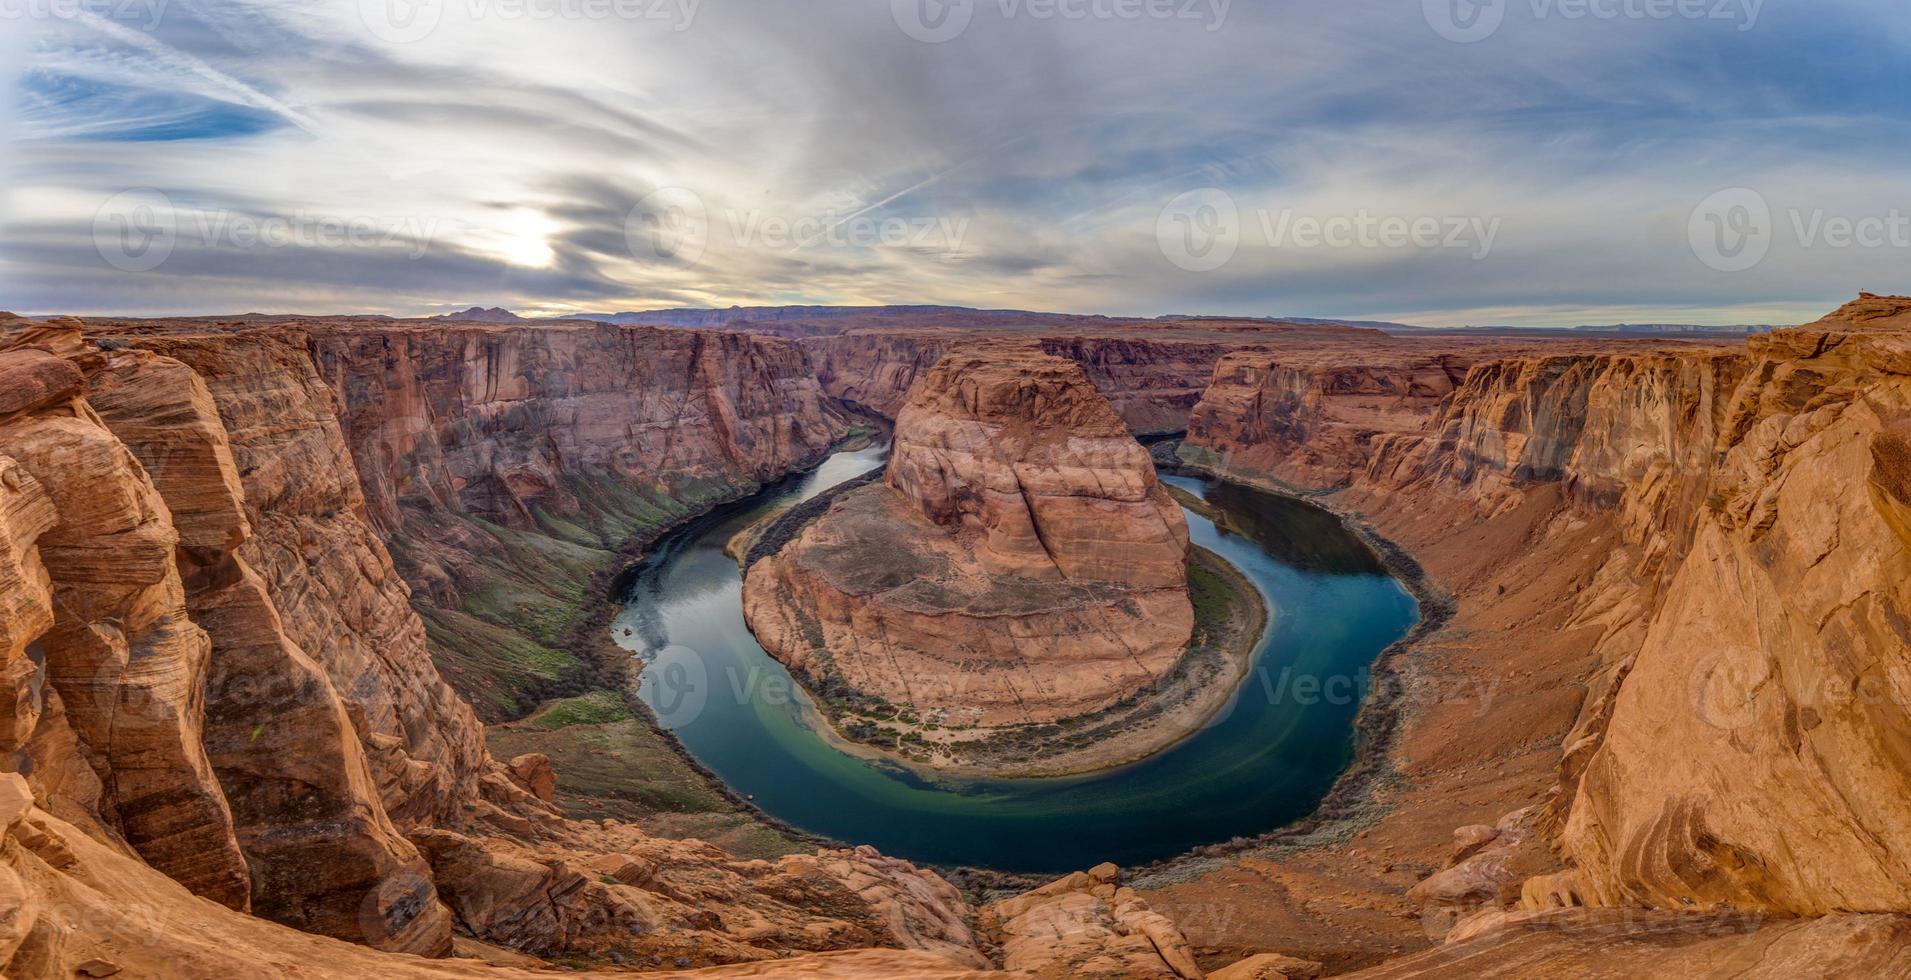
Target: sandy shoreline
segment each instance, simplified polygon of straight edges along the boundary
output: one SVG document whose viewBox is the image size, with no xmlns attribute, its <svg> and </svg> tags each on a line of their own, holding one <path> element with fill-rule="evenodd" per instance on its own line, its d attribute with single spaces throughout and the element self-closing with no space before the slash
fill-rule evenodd
<svg viewBox="0 0 1911 980">
<path fill-rule="evenodd" d="M 1179 472 L 1223 481 L 1310 503 L 1335 515 L 1349 531 L 1362 540 L 1420 604 L 1421 619 L 1408 633 L 1380 653 L 1371 667 L 1373 685 L 1355 720 L 1356 755 L 1311 815 L 1260 835 L 1200 848 L 1132 872 L 1137 882 L 1157 887 L 1212 866 L 1212 862 L 1229 855 L 1280 849 L 1303 849 L 1335 843 L 1378 821 L 1376 789 L 1394 774 L 1392 757 L 1403 717 L 1412 706 L 1401 676 L 1413 669 L 1414 656 L 1428 640 L 1446 630 L 1456 612 L 1456 601 L 1432 579 L 1410 551 L 1383 534 L 1358 512 L 1332 503 L 1331 492 L 1310 491 L 1266 479 L 1254 479 L 1172 454 L 1180 442 L 1168 441 L 1169 454 L 1156 450 L 1156 464 L 1163 473 Z"/>
</svg>

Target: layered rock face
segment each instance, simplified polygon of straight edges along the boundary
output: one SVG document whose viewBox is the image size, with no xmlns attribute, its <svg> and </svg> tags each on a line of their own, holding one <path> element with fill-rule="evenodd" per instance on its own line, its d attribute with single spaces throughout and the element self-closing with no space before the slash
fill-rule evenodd
<svg viewBox="0 0 1911 980">
<path fill-rule="evenodd" d="M 552 774 L 530 757 L 503 768 L 484 752 L 482 725 L 436 673 L 407 590 L 371 527 L 344 433 L 302 334 L 273 330 L 228 334 L 155 331 L 87 344 L 77 322 L 38 324 L 1 324 L 0 372 L 9 382 L 0 420 L 0 575 L 4 575 L 7 768 L 26 775 L 0 780 L 7 843 L 0 858 L 0 956 L 8 974 L 222 976 L 266 968 L 404 975 L 408 960 L 377 968 L 370 957 L 184 897 L 187 891 L 305 930 L 393 951 L 444 955 L 460 935 L 549 955 L 622 956 L 702 964 L 779 958 L 793 951 L 877 947 L 935 950 L 918 959 L 952 969 L 982 966 L 960 896 L 937 876 L 867 851 L 739 862 L 706 845 L 653 839 L 634 828 L 563 821 L 549 805 Z M 416 975 L 474 976 L 483 970 L 419 968 Z"/>
<path fill-rule="evenodd" d="M 428 865 L 391 822 L 360 738 L 331 678 L 287 632 L 267 583 L 240 553 L 253 531 L 226 428 L 204 381 L 182 362 L 140 350 L 113 354 L 89 381 L 88 398 L 117 435 L 139 458 L 172 508 L 190 614 L 212 639 L 204 744 L 233 812 L 236 833 L 257 884 L 254 912 L 317 933 L 353 938 L 383 948 L 424 953 L 441 953 L 449 944 L 450 918 L 434 898 Z M 426 724 L 456 726 L 463 718 L 422 718 Z M 277 523 L 261 515 L 268 532 Z"/>
<path fill-rule="evenodd" d="M 174 552 L 182 540 L 169 511 L 142 467 L 82 397 L 83 367 L 96 368 L 98 359 L 81 347 L 77 322 L 11 330 L 0 345 L 0 376 L 7 380 L 12 411 L 0 420 L 0 455 L 7 457 L 9 530 L 14 533 L 15 577 L 22 594 L 20 630 L 6 673 L 13 679 L 11 745 L 16 770 L 35 774 L 40 792 L 66 795 L 154 865 L 208 898 L 241 910 L 249 907 L 250 885 L 226 804 L 203 746 L 205 676 L 211 651 L 206 633 L 192 622 Z"/>
<path fill-rule="evenodd" d="M 1731 397 L 1695 531 L 1644 628 L 1644 636 L 1579 771 L 1569 766 L 1563 847 L 1578 868 L 1579 895 L 1590 903 L 1749 908 L 1796 914 L 1911 911 L 1911 753 L 1911 538 L 1904 535 L 1903 433 L 1911 416 L 1911 299 L 1866 297 L 1817 323 L 1753 340 L 1743 382 Z"/>
<path fill-rule="evenodd" d="M 620 481 L 646 488 L 672 488 L 700 481 L 741 482 L 775 479 L 839 440 L 847 425 L 825 398 L 802 351 L 785 341 L 744 335 L 558 323 L 539 327 L 388 327 L 382 330 L 323 328 L 312 331 L 312 352 L 328 385 L 342 396 L 342 426 L 364 481 L 373 522 L 386 534 L 417 533 L 404 511 L 407 506 L 437 507 L 515 528 L 535 528 L 542 518 L 577 518 L 591 509 L 592 479 Z"/>
<path fill-rule="evenodd" d="M 201 895 L 320 931 L 394 950 L 441 954 L 450 947 L 450 915 L 437 903 L 425 862 L 391 822 L 345 699 L 287 630 L 267 583 L 245 553 L 276 528 L 278 516 L 249 511 L 232 443 L 205 380 L 182 361 L 139 350 L 100 351 L 83 344 L 75 322 L 60 332 L 31 327 L 12 333 L 8 354 L 51 375 L 48 359 L 65 367 L 67 384 L 6 426 L 5 453 L 47 493 L 59 522 L 36 535 L 23 521 L 10 522 L 14 547 L 38 553 L 61 615 L 35 644 L 44 671 L 27 676 L 27 701 L 41 716 L 17 762 L 45 807 L 110 839 L 121 836 L 143 859 Z M 313 636 L 328 653 L 341 646 L 340 607 L 314 612 Z M 428 739 L 457 726 L 453 715 L 413 725 Z"/>
<path fill-rule="evenodd" d="M 525 326 L 349 324 L 309 324 L 309 348 L 325 385 L 338 395 L 340 435 L 355 462 L 369 525 L 390 544 L 449 677 L 489 721 L 519 717 L 546 694 L 574 690 L 582 676 L 605 666 L 576 660 L 569 631 L 595 597 L 585 591 L 629 543 L 723 499 L 738 496 L 819 458 L 848 431 L 851 419 L 824 396 L 805 355 L 791 343 L 768 337 L 579 324 Z M 559 665 L 539 674 L 530 663 Z"/>
<path fill-rule="evenodd" d="M 570 928 L 588 928 L 600 936 L 648 934 L 657 918 L 736 919 L 735 929 L 766 945 L 739 965 L 705 970 L 676 968 L 676 956 L 698 963 L 706 950 L 688 943 L 626 954 L 640 969 L 613 965 L 569 974 L 582 977 L 806 977 L 821 980 L 985 980 L 1007 976 L 1199 978 L 1186 938 L 1103 867 L 980 912 L 986 937 L 972 936 L 966 921 L 973 913 L 941 878 L 861 850 L 794 857 L 778 863 L 726 861 L 706 848 L 641 840 L 624 831 L 625 852 L 588 857 L 575 852 L 502 855 L 433 834 L 426 846 L 457 855 L 443 862 L 487 883 L 491 890 L 469 889 L 459 908 L 476 925 L 498 921 L 539 943 Z M 394 955 L 294 930 L 196 899 L 179 884 L 40 807 L 20 776 L 0 773 L 0 959 L 11 977 L 121 976 L 205 980 L 257 975 L 410 980 L 531 980 L 552 975 L 548 964 L 505 947 L 467 946 L 461 958 L 435 960 Z M 1002 949 L 1017 972 L 996 970 L 977 948 Z M 789 956 L 789 950 L 853 946 L 844 952 Z M 595 923 L 608 916 L 615 930 Z"/>
<path fill-rule="evenodd" d="M 828 394 L 893 420 L 902 410 L 917 382 L 948 352 L 969 350 L 1007 338 L 1020 340 L 1079 365 L 1136 436 L 1176 434 L 1189 428 L 1189 415 L 1211 383 L 1218 362 L 1237 350 L 1299 346 L 1356 338 L 1366 341 L 1384 341 L 1382 334 L 1341 328 L 1199 322 L 1139 325 L 1121 329 L 1088 325 L 1066 333 L 1045 334 L 1036 329 L 1007 326 L 993 331 L 925 328 L 905 331 L 870 328 L 799 341 L 815 362 L 818 376 Z"/>
<path fill-rule="evenodd" d="M 1186 583 L 1188 542 L 1185 519 L 1157 482 L 1148 456 L 1078 366 L 1024 346 L 947 355 L 918 383 L 898 421 L 886 483 L 847 494 L 782 552 L 753 566 L 745 583 L 745 613 L 767 650 L 818 681 L 963 724 L 990 726 L 1050 721 L 1098 710 L 1161 677 L 1179 658 L 1193 628 Z"/>
<path fill-rule="evenodd" d="M 410 593 L 371 523 L 329 388 L 322 382 L 300 336 L 258 332 L 232 336 L 136 338 L 129 342 L 184 363 L 205 381 L 229 438 L 230 452 L 244 485 L 250 536 L 235 551 L 273 598 L 285 636 L 315 659 L 340 695 L 367 755 L 383 806 L 401 830 L 447 820 L 475 793 L 476 780 L 489 764 L 479 723 L 471 710 L 440 678 L 427 649 L 424 630 L 410 606 Z"/>
<path fill-rule="evenodd" d="M 1540 619 L 1504 569 L 1448 564 L 1497 587 L 1467 594 L 1462 619 L 1476 627 L 1528 616 L 1555 624 L 1557 638 L 1535 638 L 1533 655 L 1500 654 L 1498 670 L 1506 677 L 1562 669 L 1557 650 L 1584 648 L 1591 655 L 1585 671 L 1557 676 L 1583 683 L 1586 695 L 1563 741 L 1552 800 L 1537 825 L 1565 867 L 1550 870 L 1490 847 L 1428 881 L 1423 897 L 1474 880 L 1461 908 L 1580 906 L 1818 916 L 1911 911 L 1911 822 L 1907 822 L 1907 691 L 1911 691 L 1904 472 L 1911 299 L 1865 296 L 1821 322 L 1754 338 L 1744 347 L 1506 342 L 1478 362 L 1418 425 L 1372 439 L 1365 467 L 1349 478 L 1337 499 L 1374 517 L 1382 528 L 1443 548 L 1517 532 L 1514 566 L 1542 576 L 1545 563 L 1576 564 L 1581 556 L 1553 551 L 1595 541 L 1597 558 Z M 1219 384 L 1195 416 L 1217 424 L 1196 430 L 1188 456 L 1204 463 L 1223 446 L 1231 459 L 1254 459 L 1240 444 L 1265 449 L 1251 468 L 1267 479 L 1311 472 L 1293 461 L 1321 444 L 1306 397 L 1279 411 L 1264 439 L 1244 419 L 1240 397 Z M 1455 930 L 1455 971 L 1554 955 L 1563 965 L 1590 947 L 1516 942 L 1522 919 L 1483 919 Z M 1798 939 L 1802 961 L 1836 962 L 1837 940 L 1815 946 L 1805 931 L 1712 947 L 1722 962 Z M 1894 936 L 1904 920 L 1887 918 L 1814 930 L 1835 937 L 1843 928 Z M 1453 738 L 1453 714 L 1435 703 L 1416 708 Z M 1375 975 L 1447 976 L 1432 957 L 1424 965 Z M 1458 633 L 1438 645 L 1445 660 L 1470 642 Z M 1611 939 L 1631 926 L 1587 927 Z"/>
<path fill-rule="evenodd" d="M 902 499 L 934 523 L 983 535 L 978 553 L 998 569 L 1030 578 L 1106 582 L 1139 588 L 1184 587 L 1188 546 L 1185 518 L 1156 481 L 1152 462 L 1079 367 L 1060 359 L 1005 347 L 945 357 L 917 387 L 899 418 L 886 482 Z"/>
<path fill-rule="evenodd" d="M 1465 376 L 1471 358 L 1465 353 L 1415 353 L 1407 343 L 1376 342 L 1367 348 L 1334 352 L 1238 352 L 1223 358 L 1188 422 L 1188 440 L 1216 470 L 1273 478 L 1310 487 L 1341 486 L 1366 470 L 1377 444 L 1398 433 L 1417 431 Z"/>
</svg>

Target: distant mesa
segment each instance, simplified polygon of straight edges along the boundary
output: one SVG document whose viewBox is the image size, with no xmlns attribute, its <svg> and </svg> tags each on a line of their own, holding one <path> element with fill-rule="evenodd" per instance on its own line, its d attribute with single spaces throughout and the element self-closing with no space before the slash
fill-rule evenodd
<svg viewBox="0 0 1911 980">
<path fill-rule="evenodd" d="M 531 322 L 509 310 L 499 307 L 485 308 L 475 306 L 466 310 L 431 318 L 435 320 L 450 321 L 492 323 L 519 323 Z"/>
</svg>

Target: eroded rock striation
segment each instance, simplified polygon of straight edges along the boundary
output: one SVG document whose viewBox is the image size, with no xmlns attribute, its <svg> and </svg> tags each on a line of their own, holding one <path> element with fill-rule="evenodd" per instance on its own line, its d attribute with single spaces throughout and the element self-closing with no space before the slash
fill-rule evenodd
<svg viewBox="0 0 1911 980">
<path fill-rule="evenodd" d="M 1375 975 L 1511 975 L 1531 955 L 1562 964 L 1630 933 L 1699 976 L 1705 964 L 1840 963 L 1842 932 L 1895 936 L 1911 907 L 1906 755 L 1911 599 L 1903 491 L 1911 299 L 1867 295 L 1817 323 L 1753 338 L 1745 346 L 1502 341 L 1503 349 L 1468 351 L 1474 365 L 1446 396 L 1371 440 L 1362 466 L 1337 474 L 1307 465 L 1337 439 L 1317 426 L 1319 396 L 1290 399 L 1256 430 L 1240 386 L 1218 376 L 1184 455 L 1204 466 L 1232 460 L 1239 475 L 1340 487 L 1335 503 L 1420 546 L 1459 587 L 1461 625 L 1431 642 L 1428 657 L 1533 692 L 1511 706 L 1504 695 L 1471 718 L 1448 703 L 1410 698 L 1394 762 L 1433 784 L 1443 764 L 1465 781 L 1517 787 L 1509 768 L 1524 769 L 1525 801 L 1546 801 L 1531 817 L 1552 855 L 1531 851 L 1501 829 L 1414 890 L 1433 921 L 1461 915 L 1452 954 Z M 1873 920 L 1827 918 L 1809 929 L 1737 922 L 1753 940 L 1714 941 L 1676 923 L 1726 914 L 1786 917 L 1881 913 Z M 1542 915 L 1586 941 L 1522 939 L 1521 916 Z M 1545 678 L 1581 683 L 1582 696 L 1541 714 Z M 1584 906 L 1671 915 L 1662 933 L 1636 919 L 1600 919 Z M 1480 646 L 1486 636 L 1526 621 L 1520 653 Z M 1423 740 L 1504 746 L 1484 759 Z M 1501 734 L 1517 725 L 1534 741 L 1516 747 Z M 1561 746 L 1540 769 L 1539 739 Z M 1441 798 L 1425 791 L 1423 812 Z"/>
<path fill-rule="evenodd" d="M 1064 323 L 1007 321 L 987 327 L 948 316 L 930 316 L 910 330 L 876 320 L 858 328 L 802 338 L 799 342 L 810 355 L 826 393 L 891 420 L 903 409 L 914 386 L 944 354 L 1011 339 L 1030 344 L 1046 353 L 1076 362 L 1138 437 L 1174 435 L 1187 430 L 1191 412 L 1208 388 L 1220 360 L 1238 351 L 1279 349 L 1297 351 L 1339 343 L 1386 343 L 1387 337 L 1374 331 L 1331 326 L 1229 321 L 1155 322 L 1113 327 L 1100 318 L 1060 318 Z"/>
<path fill-rule="evenodd" d="M 94 345 L 76 321 L 44 323 L 0 322 L 0 375 L 10 379 L 0 435 L 0 578 L 7 585 L 0 643 L 8 775 L 0 779 L 0 961 L 9 975 L 223 976 L 285 969 L 312 975 L 511 976 L 480 964 L 441 967 L 379 951 L 441 956 L 457 948 L 496 960 L 535 954 L 697 966 L 848 949 L 917 950 L 792 964 L 793 974 L 883 975 L 920 969 L 957 974 L 990 965 L 968 928 L 969 906 L 941 877 L 864 849 L 743 862 L 699 842 L 656 839 L 632 826 L 566 821 L 550 804 L 554 778 L 546 759 L 492 760 L 475 714 L 438 676 L 408 590 L 374 528 L 334 391 L 321 379 L 309 335 L 293 330 L 123 330 Z M 776 423 L 777 412 L 752 405 L 733 431 Z M 732 364 L 713 389 L 752 391 Z"/>
<path fill-rule="evenodd" d="M 1663 547 L 1677 552 L 1622 681 L 1605 699 L 1606 717 L 1582 736 L 1595 742 L 1569 757 L 1562 841 L 1589 903 L 1748 908 L 1791 914 L 1911 911 L 1911 754 L 1911 540 L 1904 537 L 1898 446 L 1911 409 L 1911 299 L 1866 296 L 1816 323 L 1754 339 L 1722 424 L 1713 466 L 1684 476 L 1704 489 L 1688 544 L 1676 537 Z"/>
<path fill-rule="evenodd" d="M 744 611 L 768 650 L 815 681 L 960 725 L 998 726 L 1052 721 L 1105 708 L 1163 676 L 1184 651 L 1194 624 L 1187 589 L 1188 534 L 1184 517 L 1157 483 L 1151 460 L 1076 364 L 1021 345 L 946 355 L 916 386 L 898 421 L 886 483 L 847 493 L 781 553 L 752 567 L 746 582 Z"/>
<path fill-rule="evenodd" d="M 312 360 L 339 401 L 339 428 L 360 479 L 368 524 L 388 543 L 452 683 L 491 721 L 522 716 L 547 694 L 574 691 L 585 679 L 617 668 L 579 655 L 571 632 L 596 597 L 585 592 L 630 543 L 819 459 L 848 431 L 853 419 L 824 395 L 804 352 L 785 340 L 736 334 L 583 324 L 524 326 L 390 324 L 373 329 L 317 323 L 307 336 Z"/>
<path fill-rule="evenodd" d="M 939 875 L 857 848 L 750 861 L 611 821 L 568 821 L 550 804 L 565 776 L 540 756 L 493 760 L 478 716 L 438 671 L 504 619 L 563 621 L 564 596 L 529 597 L 524 583 L 605 567 L 624 539 L 804 464 L 847 431 L 811 344 L 860 342 L 855 331 L 804 341 L 584 325 L 411 324 L 386 320 L 97 325 L 0 317 L 0 919 L 0 966 L 8 975 L 530 977 L 528 954 L 662 969 L 737 964 L 711 976 L 926 977 L 1134 975 L 1307 976 L 1321 959 L 1377 977 L 1512 976 L 1597 970 L 1699 976 L 1901 975 L 1911 927 L 1911 680 L 1911 299 L 1866 295 L 1820 322 L 1739 344 L 1466 338 L 1403 346 L 1376 338 L 1240 336 L 1167 339 L 1220 346 L 1207 386 L 1146 363 L 1162 336 L 1058 351 L 1050 337 L 1006 355 L 953 346 L 889 374 L 889 354 L 868 362 L 881 387 L 912 371 L 920 397 L 898 404 L 896 464 L 882 484 L 848 494 L 749 577 L 753 622 L 819 677 L 870 686 L 935 676 L 1010 723 L 1090 709 L 1174 660 L 1177 641 L 1138 657 L 1133 642 L 1185 612 L 1186 534 L 1128 433 L 1199 386 L 1186 458 L 1238 477 L 1305 485 L 1411 547 L 1458 602 L 1448 628 L 1382 660 L 1400 727 L 1376 742 L 1392 772 L 1356 831 L 1298 849 L 1247 855 L 1148 891 L 1102 868 L 975 910 Z M 867 538 L 900 529 L 911 547 L 873 560 Z M 901 684 L 892 697 L 929 715 L 944 709 Z M 1095 385 L 1152 393 L 1112 409 Z M 1035 648 L 1055 669 L 1005 665 Z"/>
<path fill-rule="evenodd" d="M 1365 471 L 1378 445 L 1391 435 L 1415 431 L 1465 377 L 1471 358 L 1468 354 L 1426 349 L 1416 343 L 1378 340 L 1358 348 L 1320 351 L 1247 351 L 1230 354 L 1217 364 L 1211 383 L 1189 417 L 1188 440 L 1217 471 L 1272 478 L 1308 487 L 1334 487 L 1346 484 Z"/>
</svg>

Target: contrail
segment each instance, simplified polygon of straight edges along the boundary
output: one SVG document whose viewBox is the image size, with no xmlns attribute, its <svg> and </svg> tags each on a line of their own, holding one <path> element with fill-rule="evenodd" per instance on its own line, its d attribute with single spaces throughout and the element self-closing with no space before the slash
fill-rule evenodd
<svg viewBox="0 0 1911 980">
<path fill-rule="evenodd" d="M 194 74 L 235 95 L 248 104 L 280 115 L 294 125 L 312 135 L 319 135 L 316 121 L 295 109 L 220 71 L 203 61 L 144 33 L 130 29 L 85 10 L 73 10 L 60 16 L 105 34 L 121 42 L 140 49 L 174 67 Z"/>
<path fill-rule="evenodd" d="M 904 197 L 938 182 L 945 177 L 960 170 L 966 165 L 966 161 L 947 169 L 843 218 L 826 227 L 807 240 L 799 243 L 792 248 L 793 252 L 806 248 L 825 238 L 832 232 L 848 222 L 886 206 Z"/>
</svg>

